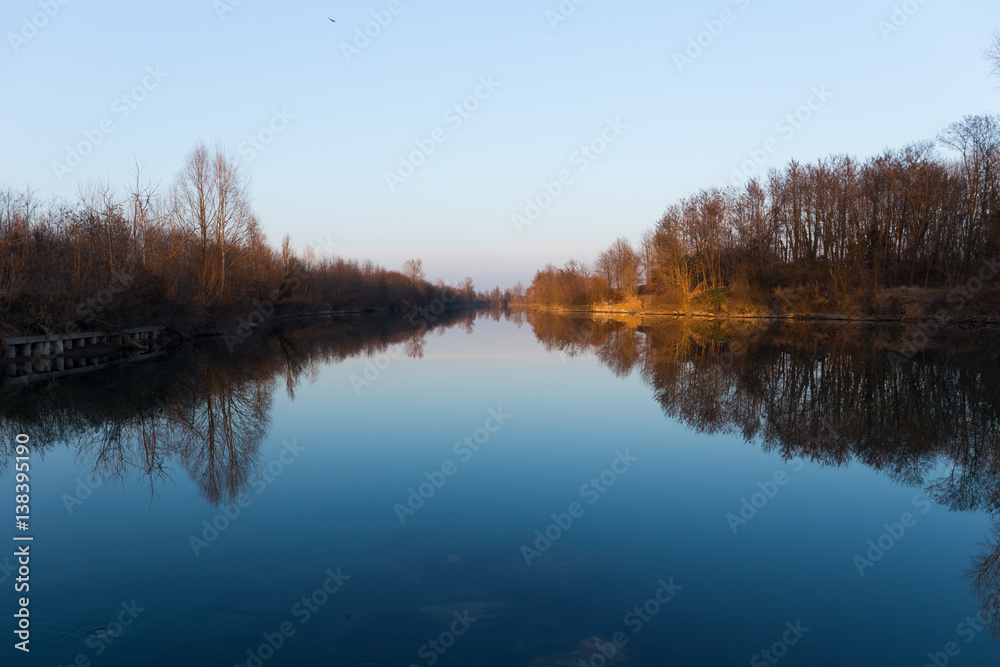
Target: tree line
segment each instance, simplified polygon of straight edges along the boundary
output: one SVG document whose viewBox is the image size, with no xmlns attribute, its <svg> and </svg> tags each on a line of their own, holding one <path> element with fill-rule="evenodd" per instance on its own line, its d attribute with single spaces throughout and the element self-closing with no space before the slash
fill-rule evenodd
<svg viewBox="0 0 1000 667">
<path fill-rule="evenodd" d="M 419 259 L 408 262 L 401 273 L 371 263 L 318 253 L 312 248 L 296 253 L 287 234 L 279 248 L 269 245 L 251 202 L 251 179 L 239 161 L 224 148 L 198 144 L 189 154 L 176 178 L 165 188 L 145 180 L 137 164 L 128 185 L 116 188 L 106 181 L 82 186 L 75 202 L 41 200 L 34 191 L 0 186 L 0 323 L 7 332 L 79 330 L 94 327 L 161 323 L 200 326 L 258 308 L 309 311 L 362 310 L 409 310 L 435 302 L 464 305 L 478 301 L 470 278 L 461 287 L 427 282 Z"/>
<path fill-rule="evenodd" d="M 813 308 L 865 309 L 865 302 L 881 291 L 905 287 L 950 288 L 962 285 L 1000 250 L 1000 116 L 968 116 L 946 128 L 935 141 L 919 142 L 863 160 L 838 154 L 807 165 L 796 161 L 738 186 L 706 188 L 671 205 L 636 246 L 620 238 L 589 267 L 573 260 L 560 269 L 551 265 L 537 273 L 527 295 L 531 302 L 542 306 L 583 306 L 647 295 L 653 304 L 682 304 L 706 298 L 736 299 L 749 307 L 772 303 L 776 294 L 808 295 Z"/>
</svg>

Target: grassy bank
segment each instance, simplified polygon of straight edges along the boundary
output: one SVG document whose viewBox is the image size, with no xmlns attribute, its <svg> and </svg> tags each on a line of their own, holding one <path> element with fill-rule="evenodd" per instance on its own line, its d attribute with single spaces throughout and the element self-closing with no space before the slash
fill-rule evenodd
<svg viewBox="0 0 1000 667">
<path fill-rule="evenodd" d="M 619 301 L 606 301 L 588 305 L 550 306 L 524 301 L 515 306 L 568 314 L 574 313 L 728 319 L 770 319 L 909 322 L 936 320 L 942 322 L 1000 324 L 1000 292 L 996 287 L 974 279 L 964 286 L 950 289 L 936 288 L 903 287 L 860 292 L 838 299 L 818 289 L 808 288 L 777 290 L 771 294 L 752 297 L 725 289 L 708 290 L 687 296 L 677 295 L 645 294 Z"/>
</svg>

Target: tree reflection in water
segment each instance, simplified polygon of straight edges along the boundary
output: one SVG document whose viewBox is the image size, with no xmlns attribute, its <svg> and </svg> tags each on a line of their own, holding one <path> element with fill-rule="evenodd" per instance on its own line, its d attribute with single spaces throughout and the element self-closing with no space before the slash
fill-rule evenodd
<svg viewBox="0 0 1000 667">
<path fill-rule="evenodd" d="M 115 368 L 93 375 L 67 377 L 44 386 L 15 386 L 0 396 L 0 437 L 12 444 L 17 433 L 31 433 L 34 444 L 42 448 L 62 443 L 76 451 L 78 459 L 92 466 L 94 477 L 112 485 L 138 473 L 146 480 L 153 495 L 159 484 L 170 477 L 176 462 L 197 485 L 203 497 L 212 505 L 233 505 L 260 474 L 261 445 L 270 431 L 272 398 L 280 380 L 291 399 L 303 378 L 315 380 L 323 364 L 340 362 L 351 357 L 377 355 L 398 344 L 409 357 L 422 358 L 426 335 L 457 325 L 471 330 L 477 314 L 469 310 L 443 315 L 433 324 L 408 325 L 404 319 L 380 318 L 351 318 L 304 329 L 288 330 L 248 342 L 231 353 L 221 343 L 183 348 L 165 362 Z M 14 457 L 4 457 L 4 465 Z"/>
<path fill-rule="evenodd" d="M 141 474 L 152 493 L 179 466 L 196 482 L 202 496 L 213 505 L 233 504 L 259 474 L 261 446 L 269 431 L 273 396 L 280 382 L 291 398 L 302 379 L 315 380 L 322 365 L 381 353 L 398 344 L 409 357 L 422 358 L 426 336 L 457 325 L 471 331 L 477 317 L 506 318 L 519 327 L 528 322 L 546 349 L 570 356 L 592 353 L 618 377 L 639 372 L 667 416 L 703 433 L 738 433 L 748 442 L 788 459 L 806 458 L 824 465 L 841 466 L 853 460 L 880 471 L 902 485 L 920 486 L 937 502 L 955 511 L 985 511 L 994 514 L 997 523 L 966 571 L 994 637 L 1000 637 L 1000 371 L 992 331 L 958 329 L 942 333 L 915 358 L 894 364 L 892 353 L 914 338 L 914 327 L 681 321 L 664 318 L 573 318 L 544 312 L 462 311 L 416 327 L 392 318 L 356 318 L 252 340 L 231 354 L 220 346 L 188 346 L 164 362 L 110 369 L 99 374 L 64 378 L 45 386 L 17 386 L 0 394 L 0 435 L 7 444 L 24 431 L 42 448 L 65 443 L 108 484 Z M 0 466 L 9 466 L 13 456 L 5 456 Z"/>
<path fill-rule="evenodd" d="M 824 465 L 839 466 L 855 461 L 882 472 L 901 485 L 923 487 L 927 495 L 953 511 L 985 511 L 995 516 L 996 526 L 967 572 L 993 635 L 1000 638 L 1000 369 L 994 331 L 958 329 L 943 332 L 910 361 L 895 355 L 918 331 L 916 325 L 874 326 L 865 325 L 695 320 L 664 318 L 577 318 L 533 311 L 527 315 L 539 340 L 550 350 L 575 355 L 590 351 L 619 377 L 638 370 L 666 415 L 702 433 L 736 433 L 765 451 L 778 451 L 784 459 L 805 458 Z"/>
</svg>

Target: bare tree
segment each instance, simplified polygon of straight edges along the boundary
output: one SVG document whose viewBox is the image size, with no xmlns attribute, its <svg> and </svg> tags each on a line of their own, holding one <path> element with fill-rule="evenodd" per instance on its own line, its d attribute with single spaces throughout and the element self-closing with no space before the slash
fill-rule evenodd
<svg viewBox="0 0 1000 667">
<path fill-rule="evenodd" d="M 221 147 L 211 149 L 202 144 L 195 146 L 164 197 L 158 197 L 158 187 L 146 180 L 143 166 L 137 160 L 125 188 L 114 189 L 109 181 L 81 186 L 77 202 L 40 201 L 30 189 L 19 191 L 0 185 L 0 328 L 11 333 L 76 329 L 99 314 L 109 328 L 169 313 L 183 314 L 184 322 L 213 321 L 245 306 L 248 313 L 281 305 L 294 293 L 295 308 L 393 308 L 401 305 L 422 306 L 441 300 L 475 301 L 471 278 L 464 293 L 457 287 L 432 287 L 423 282 L 423 263 L 414 259 L 406 265 L 411 279 L 367 261 L 319 257 L 310 249 L 296 253 L 289 238 L 278 247 L 271 248 L 250 205 L 250 179 L 238 161 Z"/>
<path fill-rule="evenodd" d="M 175 183 L 173 193 L 173 208 L 177 224 L 188 232 L 195 240 L 200 268 L 200 282 L 203 299 L 207 294 L 209 275 L 209 246 L 211 238 L 210 221 L 214 215 L 210 182 L 210 159 L 205 143 L 199 143 L 188 156 L 184 166 Z"/>
<path fill-rule="evenodd" d="M 405 261 L 403 265 L 403 271 L 406 276 L 415 283 L 418 283 L 424 280 L 425 276 L 422 259 L 411 259 Z"/>
<path fill-rule="evenodd" d="M 244 250 L 252 237 L 252 227 L 256 221 L 251 210 L 249 194 L 250 180 L 237 160 L 226 152 L 224 148 L 218 147 L 213 158 L 213 178 L 216 194 L 216 214 L 214 222 L 217 250 L 219 256 L 220 272 L 218 291 L 221 295 L 226 289 L 227 260 L 232 264 L 242 258 Z"/>
<path fill-rule="evenodd" d="M 655 269 L 657 253 L 655 232 L 652 228 L 645 231 L 640 239 L 638 251 L 642 281 L 646 284 L 650 284 Z"/>
<path fill-rule="evenodd" d="M 141 258 L 141 262 L 145 267 L 147 260 L 147 250 L 150 231 L 150 226 L 155 225 L 157 221 L 155 204 L 157 188 L 152 186 L 150 182 L 143 182 L 141 175 L 142 168 L 136 160 L 134 175 L 135 181 L 129 193 L 129 197 L 132 208 L 132 233 L 134 241 L 138 244 L 138 253 Z"/>
<path fill-rule="evenodd" d="M 991 45 L 987 49 L 985 53 L 987 59 L 990 63 L 992 68 L 993 74 L 1000 78 L 1000 30 L 996 30 L 993 34 Z"/>
<path fill-rule="evenodd" d="M 597 269 L 611 287 L 620 291 L 626 297 L 636 296 L 639 279 L 639 273 L 642 260 L 640 254 L 636 252 L 626 238 L 622 237 L 618 239 L 606 250 L 597 257 Z"/>
<path fill-rule="evenodd" d="M 1000 118 L 992 116 L 966 116 L 962 121 L 951 124 L 939 137 L 939 142 L 958 153 L 961 158 L 960 168 L 966 189 L 965 196 L 966 205 L 964 230 L 967 235 L 967 247 L 973 248 L 972 238 L 979 238 L 986 233 L 993 220 L 993 213 L 997 207 L 997 200 L 1000 196 L 997 187 L 997 177 L 1000 160 Z"/>
<path fill-rule="evenodd" d="M 189 155 L 174 187 L 174 208 L 178 223 L 196 239 L 198 260 L 200 265 L 202 294 L 205 299 L 214 295 L 217 299 L 225 296 L 227 288 L 227 273 L 235 262 L 242 258 L 251 241 L 256 237 L 256 220 L 250 206 L 249 191 L 250 181 L 239 163 L 220 146 L 211 154 L 204 144 L 199 144 Z"/>
<path fill-rule="evenodd" d="M 83 206 L 82 216 L 84 229 L 83 233 L 88 241 L 100 249 L 98 254 L 106 261 L 105 270 L 111 273 L 117 272 L 122 264 L 126 264 L 131 260 L 129 251 L 131 232 L 127 228 L 123 203 L 113 186 L 108 182 L 92 182 L 80 188 L 80 199 Z"/>
</svg>

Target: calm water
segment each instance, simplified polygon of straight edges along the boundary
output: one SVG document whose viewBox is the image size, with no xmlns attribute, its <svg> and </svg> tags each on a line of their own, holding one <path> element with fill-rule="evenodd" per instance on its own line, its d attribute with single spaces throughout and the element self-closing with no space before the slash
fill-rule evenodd
<svg viewBox="0 0 1000 667">
<path fill-rule="evenodd" d="M 292 332 L 236 351 L 188 348 L 163 361 L 2 395 L 3 442 L 24 431 L 33 437 L 32 650 L 29 657 L 13 650 L 8 614 L 3 664 L 428 666 L 695 665 L 989 665 L 1000 660 L 992 619 L 1000 562 L 992 512 L 999 505 L 1000 367 L 990 331 L 945 331 L 909 359 L 890 361 L 912 330 L 790 326 L 769 331 L 659 322 L 608 323 L 535 315 L 527 319 L 478 314 L 416 334 L 398 323 L 371 320 Z M 2 462 L 3 502 L 13 516 L 12 454 Z"/>
</svg>

